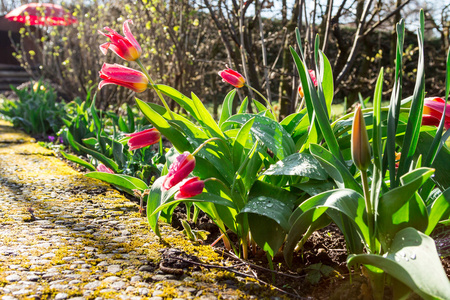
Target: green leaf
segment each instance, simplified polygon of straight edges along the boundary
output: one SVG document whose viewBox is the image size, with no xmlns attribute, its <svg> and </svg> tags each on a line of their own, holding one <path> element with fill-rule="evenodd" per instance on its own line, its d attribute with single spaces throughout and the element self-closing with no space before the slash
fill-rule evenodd
<svg viewBox="0 0 450 300">
<path fill-rule="evenodd" d="M 251 129 L 252 134 L 257 138 L 280 159 L 289 156 L 295 152 L 295 144 L 290 136 L 279 123 L 267 117 L 249 114 L 241 114 L 230 117 L 222 126 L 222 127 L 227 124 L 244 124 L 252 118 L 256 118 Z"/>
<path fill-rule="evenodd" d="M 234 170 L 238 170 L 244 159 L 245 154 L 246 156 L 246 150 L 245 152 L 247 142 L 249 138 L 251 139 L 250 135 L 250 131 L 252 127 L 255 120 L 255 118 L 251 118 L 253 119 L 248 120 L 240 129 L 234 141 L 232 150 L 233 152 L 233 160 Z"/>
<path fill-rule="evenodd" d="M 215 137 L 224 138 L 224 136 L 221 130 L 211 115 L 197 96 L 193 93 L 191 93 L 192 99 L 196 109 L 198 118 L 197 119 L 202 125 L 210 134 L 208 135 L 211 137 Z"/>
<path fill-rule="evenodd" d="M 311 153 L 321 164 L 323 168 L 327 171 L 330 176 L 335 182 L 338 188 L 348 188 L 352 189 L 361 194 L 363 193 L 361 186 L 357 182 L 348 170 L 345 165 L 340 162 L 336 157 L 327 150 L 321 146 L 315 144 L 311 144 L 310 149 Z"/>
<path fill-rule="evenodd" d="M 96 171 L 96 168 L 91 164 L 81 159 L 74 155 L 68 154 L 61 150 L 60 149 L 60 153 L 67 159 L 84 167 L 90 170 L 91 171 Z"/>
<path fill-rule="evenodd" d="M 80 150 L 92 156 L 101 162 L 106 166 L 111 169 L 116 173 L 118 173 L 120 171 L 118 165 L 113 160 L 98 152 L 85 147 L 78 143 L 74 141 L 74 142 L 78 147 Z"/>
<path fill-rule="evenodd" d="M 420 130 L 421 125 L 425 93 L 425 71 L 424 52 L 423 39 L 424 25 L 422 21 L 418 33 L 419 59 L 418 61 L 417 74 L 409 118 L 402 146 L 402 153 L 397 171 L 397 179 L 396 184 L 398 183 L 399 177 L 407 172 L 412 160 L 414 154 L 415 154 L 417 145 L 419 140 Z M 420 15 L 421 21 L 424 18 L 422 10 Z"/>
<path fill-rule="evenodd" d="M 365 264 L 374 266 L 381 269 L 390 275 L 403 283 L 424 299 L 447 299 L 450 294 L 450 283 L 443 268 L 435 246 L 434 240 L 413 228 L 408 227 L 402 230 L 397 233 L 394 238 L 389 252 L 382 256 L 378 255 L 370 254 L 350 255 L 347 261 L 349 268 L 358 264 Z"/>
<path fill-rule="evenodd" d="M 264 172 L 264 175 L 279 175 L 302 176 L 319 180 L 325 180 L 329 177 L 326 171 L 316 159 L 312 155 L 305 153 L 294 153 L 282 160 L 271 166 L 268 170 Z"/>
<path fill-rule="evenodd" d="M 380 241 L 384 250 L 388 249 L 393 237 L 402 229 L 408 227 L 414 227 L 419 230 L 425 231 L 428 225 L 428 219 L 426 207 L 422 200 L 417 193 L 418 189 L 430 178 L 434 171 L 433 169 L 425 168 L 420 168 L 402 176 L 401 181 L 404 184 L 382 195 L 379 201 L 378 210 L 378 215 L 376 223 Z"/>
<path fill-rule="evenodd" d="M 374 94 L 373 115 L 372 143 L 373 157 L 374 157 L 373 162 L 372 181 L 370 194 L 371 204 L 374 209 L 374 215 L 377 216 L 378 214 L 377 210 L 378 208 L 379 195 L 381 190 L 382 181 L 384 180 L 382 172 L 382 138 L 381 111 L 382 91 L 382 87 L 384 75 L 384 69 L 382 68 L 378 77 Z"/>
<path fill-rule="evenodd" d="M 437 224 L 442 220 L 446 218 L 450 218 L 450 188 L 446 189 L 440 196 L 436 198 L 430 206 L 429 210 L 428 227 L 424 232 L 426 235 L 430 235 L 434 229 Z"/>
<path fill-rule="evenodd" d="M 290 185 L 304 191 L 310 195 L 310 196 L 314 196 L 323 192 L 335 189 L 335 185 L 332 182 L 328 181 L 322 181 L 310 180 L 308 181 L 303 183 L 295 184 Z"/>
<path fill-rule="evenodd" d="M 180 152 L 188 151 L 191 152 L 192 148 L 186 138 L 176 129 L 169 124 L 166 119 L 165 119 L 148 105 L 144 102 L 136 98 L 136 102 L 139 108 L 150 123 L 152 123 L 154 127 L 158 129 L 163 135 L 171 141 L 175 148 Z"/>
<path fill-rule="evenodd" d="M 237 113 L 239 114 L 244 113 L 247 111 L 248 101 L 248 97 L 245 97 L 241 104 L 241 105 Z"/>
<path fill-rule="evenodd" d="M 169 86 L 164 85 L 160 84 L 156 84 L 158 85 L 154 85 L 155 89 L 159 90 L 159 91 L 173 99 L 176 102 L 183 108 L 188 112 L 195 118 L 198 119 L 199 117 L 195 108 L 195 106 L 192 100 L 175 89 Z"/>
<path fill-rule="evenodd" d="M 149 188 L 143 181 L 133 177 L 130 177 L 133 178 L 131 181 L 129 176 L 122 175 L 116 174 L 112 174 L 104 172 L 92 172 L 85 174 L 86 177 L 95 178 L 103 181 L 115 186 L 131 195 L 135 195 L 133 191 L 135 189 L 142 191 Z"/>
<path fill-rule="evenodd" d="M 289 230 L 289 226 L 288 219 L 291 213 L 291 209 L 284 203 L 276 199 L 264 196 L 261 196 L 250 199 L 249 201 L 244 207 L 238 215 L 238 217 L 247 214 L 252 237 L 258 245 L 266 251 L 273 257 L 284 242 L 286 232 Z"/>
<path fill-rule="evenodd" d="M 228 93 L 223 102 L 221 114 L 219 122 L 219 124 L 221 127 L 223 123 L 232 115 L 232 111 L 233 101 L 237 90 L 235 89 L 234 89 Z"/>
</svg>

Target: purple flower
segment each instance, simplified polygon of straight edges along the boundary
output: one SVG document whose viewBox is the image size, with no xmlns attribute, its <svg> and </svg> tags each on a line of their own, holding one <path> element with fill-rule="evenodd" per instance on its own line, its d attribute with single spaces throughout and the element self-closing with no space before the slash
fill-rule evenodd
<svg viewBox="0 0 450 300">
<path fill-rule="evenodd" d="M 49 141 L 53 143 L 55 140 L 55 136 L 51 135 L 49 136 L 48 137 Z"/>
</svg>

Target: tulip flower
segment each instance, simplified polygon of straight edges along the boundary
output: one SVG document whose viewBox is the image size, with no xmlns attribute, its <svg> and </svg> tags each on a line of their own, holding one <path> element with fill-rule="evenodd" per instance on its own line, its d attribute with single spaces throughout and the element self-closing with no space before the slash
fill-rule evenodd
<svg viewBox="0 0 450 300">
<path fill-rule="evenodd" d="M 189 198 L 195 196 L 199 194 L 203 191 L 205 185 L 204 181 L 200 180 L 199 181 L 199 177 L 193 177 L 184 182 L 184 184 L 180 186 L 179 192 L 177 192 L 174 198 L 177 200 L 180 199 Z"/>
<path fill-rule="evenodd" d="M 435 98 L 426 98 L 424 101 L 424 105 L 422 121 L 422 125 L 439 126 L 440 121 L 444 112 L 444 107 L 446 106 L 444 126 L 447 131 L 450 127 L 450 104 L 445 105 L 445 100 L 441 98 L 437 97 Z"/>
<path fill-rule="evenodd" d="M 235 71 L 230 69 L 226 69 L 217 73 L 222 77 L 223 81 L 228 83 L 232 85 L 237 88 L 240 88 L 244 86 L 245 82 L 245 78 L 239 73 Z"/>
<path fill-rule="evenodd" d="M 318 84 L 317 81 L 315 74 L 315 72 L 316 71 L 312 70 L 307 71 L 309 72 L 310 76 L 315 87 L 317 87 Z M 302 97 L 303 99 L 304 95 L 302 88 L 302 86 L 301 83 L 298 89 L 298 92 L 300 96 L 301 97 Z"/>
<path fill-rule="evenodd" d="M 353 121 L 351 140 L 351 152 L 353 161 L 357 168 L 362 171 L 366 171 L 369 166 L 371 162 L 371 158 L 369 141 L 365 123 L 361 109 L 359 104 L 356 110 Z"/>
<path fill-rule="evenodd" d="M 126 87 L 138 93 L 144 92 L 147 88 L 149 83 L 147 77 L 141 72 L 121 65 L 115 64 L 110 64 L 104 63 L 100 72 L 99 73 L 100 78 L 105 79 L 99 83 L 99 89 L 106 85 L 110 84 L 114 84 Z"/>
<path fill-rule="evenodd" d="M 111 42 L 103 43 L 105 44 L 100 45 L 100 49 L 105 56 L 109 48 L 114 52 L 120 57 L 128 61 L 135 61 L 141 56 L 142 50 L 139 44 L 134 37 L 131 32 L 128 23 L 132 23 L 132 20 L 126 20 L 123 24 L 123 30 L 125 37 L 122 36 L 113 30 L 108 27 L 104 27 L 104 30 L 108 31 L 109 34 L 99 31 L 99 33 L 109 38 L 110 38 Z"/>
<path fill-rule="evenodd" d="M 151 128 L 151 129 L 144 130 L 140 132 L 130 134 L 126 134 L 126 136 L 131 137 L 128 141 L 129 150 L 134 150 L 142 148 L 156 143 L 159 142 L 161 135 L 159 131 L 155 128 Z"/>
<path fill-rule="evenodd" d="M 162 188 L 163 190 L 167 190 L 174 186 L 180 182 L 188 176 L 193 170 L 195 166 L 195 158 L 192 154 L 188 152 L 184 152 L 184 153 L 178 156 L 175 161 L 171 164 L 167 175 L 163 183 Z"/>
<path fill-rule="evenodd" d="M 113 174 L 115 174 L 114 171 L 107 167 L 103 164 L 99 164 L 97 167 L 97 171 L 102 172 Z"/>
</svg>

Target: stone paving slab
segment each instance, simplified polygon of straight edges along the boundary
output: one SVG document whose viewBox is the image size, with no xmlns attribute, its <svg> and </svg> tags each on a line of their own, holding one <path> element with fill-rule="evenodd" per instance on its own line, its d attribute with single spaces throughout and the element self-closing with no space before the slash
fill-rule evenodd
<svg viewBox="0 0 450 300">
<path fill-rule="evenodd" d="M 163 272 L 159 266 L 165 249 L 175 249 L 209 264 L 221 264 L 221 258 L 208 246 L 194 245 L 172 227 L 162 224 L 163 243 L 149 230 L 145 219 L 139 215 L 137 203 L 132 202 L 108 185 L 97 180 L 85 177 L 71 168 L 54 156 L 52 152 L 36 144 L 26 135 L 11 128 L 9 124 L 0 121 L 0 299 L 154 299 L 279 299 L 270 287 L 263 287 L 249 280 L 221 270 L 187 267 L 180 273 Z"/>
</svg>

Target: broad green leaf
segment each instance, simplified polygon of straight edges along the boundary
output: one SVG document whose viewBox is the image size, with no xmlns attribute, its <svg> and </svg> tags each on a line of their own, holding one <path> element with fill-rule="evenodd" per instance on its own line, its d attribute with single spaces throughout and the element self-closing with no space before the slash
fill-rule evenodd
<svg viewBox="0 0 450 300">
<path fill-rule="evenodd" d="M 428 228 L 423 232 L 427 235 L 430 235 L 436 226 L 441 220 L 450 218 L 450 188 L 446 189 L 441 195 L 434 200 L 429 209 Z"/>
<path fill-rule="evenodd" d="M 328 181 L 323 181 L 309 180 L 309 181 L 302 183 L 290 185 L 304 191 L 310 195 L 310 196 L 314 196 L 323 192 L 335 189 L 335 185 L 332 182 Z"/>
<path fill-rule="evenodd" d="M 131 195 L 135 195 L 133 191 L 135 189 L 142 191 L 148 188 L 148 187 L 145 183 L 136 178 L 131 181 L 129 178 L 122 175 L 106 173 L 107 172 L 92 172 L 85 174 L 86 177 L 95 178 L 103 181 L 115 186 Z M 136 182 L 140 181 L 140 183 Z"/>
<path fill-rule="evenodd" d="M 311 144 L 310 149 L 311 153 L 321 164 L 323 168 L 327 171 L 330 176 L 335 182 L 338 188 L 348 188 L 352 189 L 361 194 L 363 193 L 361 186 L 357 182 L 348 170 L 345 165 L 341 163 L 338 159 L 327 150 L 320 146 L 315 144 Z"/>
<path fill-rule="evenodd" d="M 288 219 L 291 213 L 291 209 L 284 203 L 274 198 L 263 196 L 259 196 L 248 200 L 249 201 L 239 213 L 238 217 L 243 214 L 247 214 L 249 225 L 253 238 L 259 246 L 269 253 L 273 257 L 283 243 L 285 238 L 285 234 L 289 229 Z"/>
<path fill-rule="evenodd" d="M 249 114 L 241 114 L 230 117 L 223 125 L 228 124 L 244 124 L 252 118 L 256 118 L 251 129 L 252 134 L 257 138 L 280 159 L 281 159 L 295 152 L 295 144 L 290 136 L 279 123 L 267 117 Z"/>
<path fill-rule="evenodd" d="M 163 197 L 161 188 L 163 183 L 165 179 L 165 176 L 162 176 L 156 180 L 151 187 L 149 193 L 147 197 L 147 220 L 150 227 L 155 234 L 159 237 L 161 237 L 161 233 L 160 233 L 158 225 L 158 220 L 161 213 L 154 213 L 155 210 L 160 207 L 160 206 L 163 201 Z"/>
<path fill-rule="evenodd" d="M 74 142 L 78 147 L 80 150 L 92 156 L 101 162 L 106 166 L 111 169 L 116 173 L 118 173 L 120 171 L 118 165 L 113 160 L 98 152 L 85 147 L 78 143 L 74 141 Z"/>
<path fill-rule="evenodd" d="M 248 120 L 240 129 L 234 141 L 232 150 L 233 152 L 233 160 L 234 170 L 238 170 L 239 167 L 243 161 L 243 158 L 246 154 L 246 150 L 245 152 L 247 142 L 250 136 L 250 131 L 252 127 L 255 120 L 255 118 L 251 118 L 253 119 Z"/>
<path fill-rule="evenodd" d="M 428 218 L 425 204 L 417 193 L 418 189 L 430 178 L 434 171 L 433 169 L 425 168 L 420 168 L 402 176 L 401 181 L 404 184 L 382 195 L 379 201 L 377 222 L 376 224 L 380 241 L 384 250 L 388 249 L 396 233 L 402 229 L 408 227 L 414 227 L 419 230 L 425 231 L 428 225 Z"/>
<path fill-rule="evenodd" d="M 90 163 L 83 160 L 74 155 L 68 154 L 61 150 L 60 153 L 67 159 L 84 167 L 90 170 L 91 171 L 96 171 L 96 168 L 91 164 Z"/>
<path fill-rule="evenodd" d="M 192 152 L 192 148 L 189 144 L 187 140 L 179 131 L 174 128 L 159 114 L 148 105 L 144 102 L 136 98 L 136 102 L 139 108 L 150 123 L 152 123 L 154 127 L 158 129 L 163 135 L 171 141 L 174 146 L 181 152 L 188 151 Z"/>
<path fill-rule="evenodd" d="M 193 103 L 194 103 L 197 113 L 198 118 L 197 119 L 202 125 L 203 127 L 209 131 L 210 135 L 210 137 L 215 137 L 224 138 L 224 136 L 222 132 L 211 115 L 197 96 L 193 93 L 191 93 Z"/>
<path fill-rule="evenodd" d="M 158 85 L 154 85 L 155 88 L 164 94 L 170 97 L 195 118 L 198 119 L 199 117 L 195 108 L 195 106 L 192 100 L 175 89 L 169 86 L 164 85 L 160 84 L 156 84 Z"/>
<path fill-rule="evenodd" d="M 332 115 L 331 114 L 331 106 L 334 95 L 334 82 L 331 65 L 328 59 L 321 50 L 320 52 L 321 57 L 320 64 L 323 65 L 323 71 L 322 75 L 323 77 L 322 84 L 328 116 Z"/>
<path fill-rule="evenodd" d="M 241 105 L 237 113 L 239 114 L 242 113 L 246 113 L 247 111 L 248 101 L 248 97 L 245 97 L 241 104 Z"/>
<path fill-rule="evenodd" d="M 118 126 L 120 131 L 127 133 L 131 132 L 130 131 L 126 123 L 122 117 L 119 117 L 118 122 Z"/>
<path fill-rule="evenodd" d="M 294 153 L 284 159 L 279 161 L 274 165 L 271 166 L 268 170 L 264 172 L 264 175 L 279 175 L 302 176 L 319 180 L 325 180 L 329 177 L 326 171 L 316 159 L 312 155 L 305 153 Z"/>
<path fill-rule="evenodd" d="M 233 101 L 237 90 L 235 89 L 234 89 L 228 93 L 223 102 L 221 114 L 219 122 L 219 124 L 221 127 L 223 123 L 232 115 L 232 111 Z"/>
<path fill-rule="evenodd" d="M 395 236 L 388 253 L 382 256 L 378 255 L 370 254 L 350 255 L 347 261 L 349 268 L 358 264 L 364 264 L 376 266 L 403 283 L 424 299 L 447 299 L 450 294 L 450 283 L 444 270 L 437 252 L 434 240 L 413 228 L 409 227 L 398 232 Z"/>
</svg>

